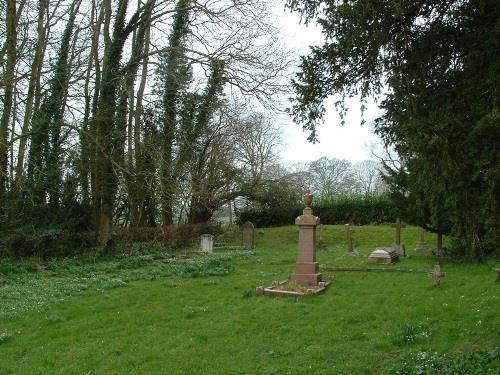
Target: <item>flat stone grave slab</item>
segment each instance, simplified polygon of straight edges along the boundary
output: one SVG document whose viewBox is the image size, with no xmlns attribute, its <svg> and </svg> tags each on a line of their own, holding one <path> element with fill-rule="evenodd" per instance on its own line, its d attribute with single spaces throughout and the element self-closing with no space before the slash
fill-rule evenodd
<svg viewBox="0 0 500 375">
<path fill-rule="evenodd" d="M 391 247 L 379 247 L 374 250 L 370 255 L 368 259 L 368 263 L 375 264 L 391 264 L 396 262 L 399 260 L 399 256 L 397 252 Z"/>
</svg>

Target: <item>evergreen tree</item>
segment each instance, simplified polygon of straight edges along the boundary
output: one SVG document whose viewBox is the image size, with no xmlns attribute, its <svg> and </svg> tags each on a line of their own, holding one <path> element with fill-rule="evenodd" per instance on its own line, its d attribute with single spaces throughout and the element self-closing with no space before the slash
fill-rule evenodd
<svg viewBox="0 0 500 375">
<path fill-rule="evenodd" d="M 384 85 L 390 89 L 382 104 L 385 114 L 375 122 L 375 131 L 389 144 L 393 145 L 403 161 L 404 169 L 388 173 L 387 179 L 394 193 L 398 193 L 402 206 L 412 207 L 407 219 L 440 232 L 445 231 L 453 234 L 455 250 L 469 257 L 481 255 L 499 245 L 500 201 L 500 154 L 498 140 L 500 136 L 499 86 L 500 80 L 500 9 L 496 0 L 404 1 L 364 0 L 344 1 L 288 0 L 287 4 L 293 10 L 299 11 L 309 21 L 317 19 L 326 37 L 325 45 L 313 48 L 309 56 L 303 58 L 300 72 L 294 84 L 297 96 L 292 109 L 296 121 L 304 124 L 304 128 L 311 131 L 309 139 L 314 141 L 316 125 L 324 113 L 323 101 L 332 94 L 340 95 L 340 107 L 344 98 L 359 94 L 364 98 L 380 94 Z"/>
</svg>

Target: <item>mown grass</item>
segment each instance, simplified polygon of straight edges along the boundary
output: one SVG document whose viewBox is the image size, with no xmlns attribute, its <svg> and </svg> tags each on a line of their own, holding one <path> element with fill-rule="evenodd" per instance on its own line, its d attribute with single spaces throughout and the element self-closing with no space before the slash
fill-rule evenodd
<svg viewBox="0 0 500 375">
<path fill-rule="evenodd" d="M 256 249 L 252 252 L 228 248 L 219 249 L 215 255 L 191 261 L 176 261 L 162 249 L 138 248 L 117 259 L 86 258 L 38 264 L 3 262 L 0 289 L 0 374 L 117 374 L 130 373 L 153 374 L 336 374 L 499 373 L 499 286 L 491 269 L 494 264 L 459 264 L 444 260 L 441 267 L 447 274 L 438 289 L 422 272 L 346 272 L 324 271 L 324 277 L 335 280 L 324 294 L 302 299 L 255 297 L 255 286 L 286 278 L 292 273 L 297 249 L 297 227 L 290 227 L 256 230 Z M 344 266 L 367 267 L 366 257 L 375 246 L 391 245 L 394 230 L 387 226 L 354 228 L 355 249 L 362 255 L 356 258 L 346 257 L 345 235 L 342 226 L 327 226 L 325 233 L 326 249 L 318 252 L 318 262 L 327 267 Z M 424 270 L 432 268 L 436 261 L 413 251 L 418 238 L 418 229 L 409 227 L 403 231 L 403 240 L 411 257 L 398 264 L 384 267 Z M 7 299 L 11 310 L 5 309 Z"/>
</svg>

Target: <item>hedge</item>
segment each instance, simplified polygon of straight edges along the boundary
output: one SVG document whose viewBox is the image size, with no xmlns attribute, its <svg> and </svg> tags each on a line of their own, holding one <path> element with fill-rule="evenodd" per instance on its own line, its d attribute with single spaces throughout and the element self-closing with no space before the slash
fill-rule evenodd
<svg viewBox="0 0 500 375">
<path fill-rule="evenodd" d="M 322 224 L 341 224 L 350 223 L 355 225 L 378 224 L 386 222 L 394 222 L 397 217 L 397 211 L 395 206 L 386 196 L 366 197 L 354 197 L 340 196 L 315 199 L 312 206 L 314 215 L 320 217 Z M 239 213 L 239 222 L 251 221 L 258 227 L 269 227 L 293 224 L 296 217 L 302 213 L 303 206 L 296 206 L 285 209 L 268 207 L 260 208 L 249 208 L 244 210 Z"/>
</svg>

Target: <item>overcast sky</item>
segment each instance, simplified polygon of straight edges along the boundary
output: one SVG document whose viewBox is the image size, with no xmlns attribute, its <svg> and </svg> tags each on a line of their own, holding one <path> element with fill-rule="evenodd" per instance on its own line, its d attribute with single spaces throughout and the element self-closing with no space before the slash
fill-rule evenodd
<svg viewBox="0 0 500 375">
<path fill-rule="evenodd" d="M 373 158 L 370 153 L 370 143 L 378 143 L 378 137 L 371 133 L 370 122 L 380 115 L 380 111 L 375 103 L 369 102 L 364 114 L 365 125 L 361 126 L 360 100 L 351 100 L 348 105 L 349 111 L 346 118 L 346 126 L 341 126 L 341 120 L 333 105 L 332 99 L 326 107 L 325 122 L 318 127 L 318 136 L 320 143 L 312 144 L 307 141 L 308 133 L 303 132 L 301 126 L 294 124 L 290 117 L 284 116 L 278 120 L 283 131 L 286 145 L 282 153 L 283 161 L 287 163 L 304 162 L 309 162 L 324 156 L 345 159 L 355 162 Z M 283 44 L 294 51 L 298 59 L 299 55 L 304 55 L 308 53 L 310 45 L 319 45 L 323 43 L 323 37 L 319 28 L 315 25 L 306 26 L 300 23 L 300 15 L 285 10 L 280 0 L 275 7 L 275 11 L 278 25 L 282 30 Z"/>
</svg>

